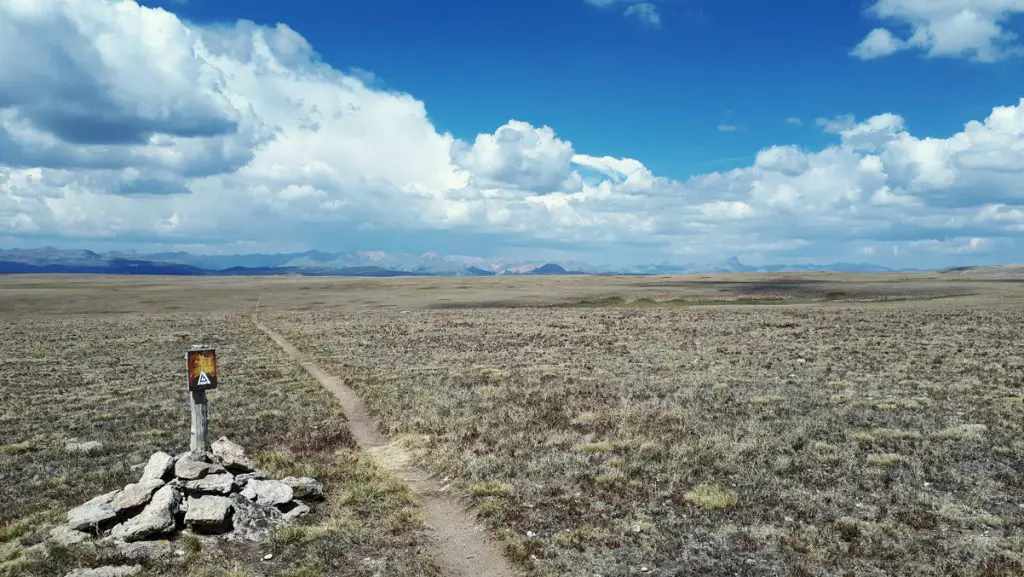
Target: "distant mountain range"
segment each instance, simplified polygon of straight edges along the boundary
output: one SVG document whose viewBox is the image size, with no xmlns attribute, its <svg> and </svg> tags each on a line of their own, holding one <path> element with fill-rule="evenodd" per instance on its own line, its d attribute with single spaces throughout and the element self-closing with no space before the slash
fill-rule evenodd
<svg viewBox="0 0 1024 577">
<path fill-rule="evenodd" d="M 600 275 L 645 275 L 694 274 L 730 272 L 797 272 L 820 271 L 851 272 L 896 272 L 892 269 L 868 264 L 839 263 L 824 265 L 780 265 L 747 266 L 734 257 L 718 264 L 681 264 L 667 263 L 611 267 L 568 261 L 563 262 L 525 261 L 464 256 L 445 256 L 430 252 L 422 255 L 378 252 L 346 252 L 332 253 L 313 251 L 297 253 L 230 255 L 195 255 L 185 252 L 143 254 L 132 252 L 99 253 L 88 250 L 63 250 L 44 248 L 0 250 L 0 273 L 75 273 L 206 276 L 259 275 L 356 276 L 394 277 L 399 276 L 484 276 L 507 275 Z"/>
</svg>

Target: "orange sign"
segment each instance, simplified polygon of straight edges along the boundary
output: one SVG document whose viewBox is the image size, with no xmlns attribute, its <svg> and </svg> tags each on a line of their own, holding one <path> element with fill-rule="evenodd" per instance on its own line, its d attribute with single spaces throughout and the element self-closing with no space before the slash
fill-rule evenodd
<svg viewBox="0 0 1024 577">
<path fill-rule="evenodd" d="M 189 390 L 195 391 L 213 389 L 217 388 L 217 374 L 215 349 L 211 348 L 194 348 L 187 351 L 188 381 Z"/>
</svg>

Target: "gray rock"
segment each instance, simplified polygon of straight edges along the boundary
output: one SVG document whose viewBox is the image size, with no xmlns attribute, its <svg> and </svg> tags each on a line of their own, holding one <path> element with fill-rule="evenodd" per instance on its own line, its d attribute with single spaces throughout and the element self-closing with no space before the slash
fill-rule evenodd
<svg viewBox="0 0 1024 577">
<path fill-rule="evenodd" d="M 322 500 L 324 497 L 324 487 L 322 483 L 310 477 L 297 477 L 289 476 L 280 481 L 292 488 L 294 498 L 299 499 Z"/>
<path fill-rule="evenodd" d="M 223 533 L 231 528 L 230 516 L 232 509 L 232 500 L 226 497 L 209 495 L 197 498 L 189 498 L 184 523 L 189 527 L 198 532 L 215 533 Z"/>
<path fill-rule="evenodd" d="M 110 504 L 119 491 L 114 491 L 97 497 L 69 511 L 67 515 L 68 525 L 72 530 L 99 532 L 103 526 L 115 520 L 116 513 Z"/>
<path fill-rule="evenodd" d="M 158 451 L 151 456 L 145 466 L 140 480 L 153 479 L 167 479 L 174 464 L 174 458 L 170 455 L 162 451 Z"/>
<path fill-rule="evenodd" d="M 150 501 L 151 497 L 158 489 L 164 485 L 163 481 L 159 479 L 144 479 L 137 483 L 127 485 L 115 496 L 110 505 L 119 516 L 123 516 L 128 513 L 143 506 Z"/>
<path fill-rule="evenodd" d="M 179 457 L 174 466 L 174 475 L 178 478 L 184 480 L 193 480 L 202 478 L 209 474 L 221 473 L 225 471 L 222 466 L 206 462 L 201 457 L 191 454 L 186 454 L 185 456 Z"/>
<path fill-rule="evenodd" d="M 68 452 L 77 453 L 89 453 L 103 449 L 103 444 L 98 441 L 87 441 L 85 442 L 71 442 L 66 444 L 65 448 Z"/>
<path fill-rule="evenodd" d="M 77 569 L 66 574 L 65 577 L 127 577 L 141 572 L 142 567 L 138 565 L 130 566 L 107 566 L 89 569 Z"/>
<path fill-rule="evenodd" d="M 287 505 L 291 506 L 283 514 L 282 518 L 285 522 L 289 522 L 297 518 L 310 512 L 310 508 L 300 501 L 293 501 Z"/>
<path fill-rule="evenodd" d="M 66 546 L 78 544 L 90 539 L 91 535 L 87 533 L 73 529 L 66 525 L 61 525 L 52 529 L 49 534 L 51 542 Z"/>
<path fill-rule="evenodd" d="M 180 494 L 174 486 L 166 485 L 156 492 L 151 501 L 138 515 L 114 527 L 110 533 L 112 537 L 128 542 L 137 541 L 153 535 L 163 534 L 172 531 L 175 527 L 175 520 L 174 516 L 177 510 L 180 498 Z"/>
<path fill-rule="evenodd" d="M 185 489 L 187 493 L 213 493 L 225 495 L 231 492 L 234 485 L 234 477 L 229 473 L 222 473 L 209 475 L 201 479 L 185 482 Z"/>
<path fill-rule="evenodd" d="M 254 480 L 249 481 L 241 494 L 251 501 L 255 501 L 257 505 L 272 506 L 284 504 L 292 500 L 293 496 L 293 492 L 290 486 L 280 481 L 272 480 Z"/>
<path fill-rule="evenodd" d="M 266 479 L 266 475 L 258 470 L 253 472 L 236 475 L 234 479 L 234 485 L 239 489 L 243 489 L 249 481 L 254 479 L 261 480 Z"/>
<path fill-rule="evenodd" d="M 169 541 L 165 540 L 157 541 L 141 541 L 135 542 L 115 541 L 111 544 L 124 559 L 131 562 L 146 563 L 165 557 L 169 557 L 172 553 L 172 549 Z"/>
<path fill-rule="evenodd" d="M 283 514 L 275 508 L 258 506 L 236 492 L 229 497 L 232 502 L 234 531 L 226 536 L 230 541 L 261 541 L 275 528 L 283 523 Z"/>
<path fill-rule="evenodd" d="M 250 458 L 246 456 L 243 448 L 225 437 L 221 437 L 211 445 L 211 451 L 216 458 L 229 470 L 242 473 L 253 471 L 255 467 Z"/>
</svg>

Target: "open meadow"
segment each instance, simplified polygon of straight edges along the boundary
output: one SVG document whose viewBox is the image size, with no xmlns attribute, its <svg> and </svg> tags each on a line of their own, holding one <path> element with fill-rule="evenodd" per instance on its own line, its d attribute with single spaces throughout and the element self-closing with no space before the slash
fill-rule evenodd
<svg viewBox="0 0 1024 577">
<path fill-rule="evenodd" d="M 253 326 L 250 316 L 259 302 L 261 321 L 360 393 L 381 432 L 460 497 L 523 575 L 853 575 L 1018 576 L 1024 573 L 1024 281 L 996 276 L 781 274 L 690 277 L 581 277 L 354 279 L 294 278 L 247 279 L 18 276 L 0 278 L 0 574 L 53 575 L 91 551 L 27 552 L 67 508 L 136 478 L 130 467 L 158 448 L 178 453 L 188 445 L 182 352 L 193 341 L 217 344 L 223 383 L 211 396 L 214 436 L 227 435 L 255 453 L 258 465 L 277 474 L 308 474 L 325 480 L 329 496 L 324 508 L 255 549 L 189 550 L 185 567 L 194 575 L 440 575 L 416 499 L 347 436 L 345 416 L 327 392 Z M 85 454 L 66 451 L 67 442 L 102 441 L 103 449 Z M 181 566 L 153 564 L 152 574 L 173 574 Z M 259 561 L 267 550 L 278 554 L 273 564 Z"/>
<path fill-rule="evenodd" d="M 383 474 L 353 443 L 343 414 L 328 392 L 252 327 L 247 317 L 235 314 L 154 314 L 49 315 L 1 316 L 0 413 L 0 576 L 62 576 L 75 566 L 118 564 L 127 560 L 88 546 L 33 549 L 73 506 L 139 479 L 139 467 L 157 449 L 176 454 L 188 449 L 189 413 L 184 377 L 184 350 L 195 341 L 217 343 L 222 383 L 211 395 L 212 436 L 226 435 L 251 451 L 260 468 L 271 475 L 309 475 L 326 483 L 329 497 L 318 513 L 280 531 L 270 542 L 256 546 L 211 547 L 212 541 L 187 540 L 172 546 L 186 554 L 150 564 L 147 575 L 239 576 L 268 574 L 302 576 L 329 575 L 440 575 L 427 551 L 420 510 L 405 486 Z M 69 443 L 96 441 L 103 447 L 86 452 L 68 450 Z M 276 554 L 272 564 L 261 561 L 266 553 Z"/>
</svg>

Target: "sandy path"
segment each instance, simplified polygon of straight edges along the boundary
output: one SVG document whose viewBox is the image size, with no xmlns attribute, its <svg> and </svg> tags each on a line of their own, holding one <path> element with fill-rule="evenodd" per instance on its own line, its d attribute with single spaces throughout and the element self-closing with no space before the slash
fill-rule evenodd
<svg viewBox="0 0 1024 577">
<path fill-rule="evenodd" d="M 412 465 L 408 455 L 397 443 L 389 443 L 377 430 L 361 399 L 356 392 L 336 377 L 328 373 L 310 358 L 253 316 L 254 324 L 324 386 L 338 398 L 347 417 L 351 433 L 360 447 L 373 457 L 380 466 L 406 483 L 422 503 L 425 517 L 435 539 L 439 561 L 451 577 L 512 577 L 517 575 L 498 548 L 476 524 L 473 517 L 426 472 Z"/>
</svg>

